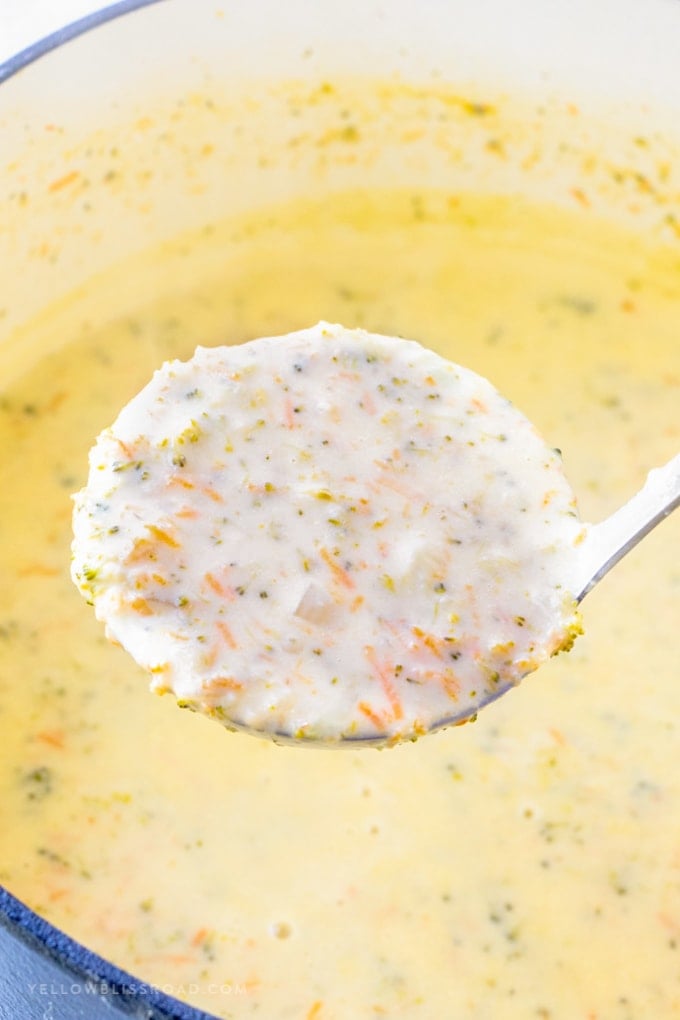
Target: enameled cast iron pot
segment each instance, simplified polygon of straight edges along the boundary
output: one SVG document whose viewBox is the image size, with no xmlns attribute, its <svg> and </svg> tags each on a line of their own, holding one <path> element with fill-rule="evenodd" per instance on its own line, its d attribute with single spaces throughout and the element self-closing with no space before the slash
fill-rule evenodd
<svg viewBox="0 0 680 1020">
<path fill-rule="evenodd" d="M 123 0 L 44 39 L 0 66 L 0 277 L 5 313 L 0 323 L 0 352 L 10 358 L 15 329 L 53 301 L 87 280 L 88 276 L 171 236 L 263 203 L 307 192 L 311 171 L 303 158 L 295 164 L 273 158 L 269 170 L 254 167 L 255 147 L 206 168 L 196 189 L 191 163 L 180 150 L 135 140 L 135 166 L 155 171 L 143 204 L 110 198 L 93 171 L 88 197 L 87 231 L 76 209 L 38 196 L 25 207 L 7 200 L 13 183 L 3 178 L 5 166 L 18 164 L 26 188 L 64 172 L 42 129 L 46 123 L 60 123 L 64 148 L 84 152 L 89 135 L 109 132 L 124 148 L 126 127 L 146 109 L 173 102 L 205 86 L 242 92 L 249 81 L 273 78 L 319 79 L 325 74 L 395 76 L 420 82 L 447 81 L 468 89 L 518 92 L 538 106 L 564 96 L 589 112 L 680 138 L 680 3 L 675 0 L 524 0 L 347 0 L 248 0 Z M 116 1014 L 194 1019 L 204 1015 L 112 966 L 50 925 L 0 888 L 0 1018 L 106 1018 Z M 448 183 L 447 172 L 433 157 L 432 165 L 392 159 L 389 172 L 420 185 Z M 454 172 L 504 191 L 522 186 L 495 161 L 493 171 L 470 164 Z M 42 238 L 53 231 L 63 239 L 58 266 L 34 256 Z M 375 184 L 388 170 L 379 162 L 358 181 Z M 322 180 L 316 172 L 314 187 L 333 187 L 335 168 L 328 167 Z M 553 152 L 555 180 L 559 177 L 559 145 Z M 276 156 L 277 138 L 270 139 L 270 154 Z M 551 174 L 541 183 L 549 195 Z"/>
</svg>

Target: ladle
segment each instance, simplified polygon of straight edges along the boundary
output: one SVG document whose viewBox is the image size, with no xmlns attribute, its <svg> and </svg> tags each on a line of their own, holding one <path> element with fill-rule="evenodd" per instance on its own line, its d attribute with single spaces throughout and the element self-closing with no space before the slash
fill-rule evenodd
<svg viewBox="0 0 680 1020">
<path fill-rule="evenodd" d="M 151 688 L 232 728 L 316 746 L 392 744 L 468 720 L 559 651 L 568 650 L 582 629 L 578 604 L 607 571 L 680 504 L 680 455 L 652 473 L 639 493 L 600 525 L 582 524 L 558 452 L 547 445 L 525 417 L 484 378 L 412 342 L 322 322 L 310 329 L 224 348 L 198 348 L 191 361 L 166 363 L 99 438 L 91 453 L 89 485 L 75 497 L 73 578 L 109 632 L 151 675 Z"/>
<path fill-rule="evenodd" d="M 577 568 L 577 602 L 581 602 L 599 581 L 651 531 L 680 505 L 680 453 L 663 466 L 650 471 L 644 485 L 631 499 L 605 520 L 590 527 L 585 540 L 580 549 Z"/>
<path fill-rule="evenodd" d="M 650 471 L 642 488 L 626 503 L 606 519 L 588 528 L 587 535 L 578 552 L 575 572 L 577 596 L 576 601 L 579 605 L 587 594 L 645 537 L 680 505 L 680 453 L 662 466 Z M 367 737 L 345 738 L 342 743 L 326 746 L 384 746 L 390 742 L 386 734 Z M 452 715 L 440 720 L 430 727 L 428 732 L 432 733 L 448 727 L 459 725 L 477 717 L 466 711 L 464 715 Z M 504 687 L 497 694 L 477 703 L 477 711 L 489 704 L 512 688 Z M 301 743 L 290 734 L 278 733 L 275 739 L 282 743 Z M 249 729 L 236 726 L 235 729 Z"/>
<path fill-rule="evenodd" d="M 662 466 L 650 471 L 642 488 L 618 510 L 602 521 L 589 527 L 586 536 L 578 551 L 575 566 L 575 589 L 578 593 L 575 600 L 578 605 L 608 573 L 618 563 L 645 537 L 680 505 L 680 453 Z M 438 721 L 428 732 L 433 732 L 468 721 L 470 717 L 467 713 L 464 717 L 451 716 Z M 480 710 L 512 688 L 505 687 L 494 697 L 490 697 L 477 705 Z M 373 743 L 377 745 L 384 744 L 385 740 L 376 739 Z"/>
</svg>

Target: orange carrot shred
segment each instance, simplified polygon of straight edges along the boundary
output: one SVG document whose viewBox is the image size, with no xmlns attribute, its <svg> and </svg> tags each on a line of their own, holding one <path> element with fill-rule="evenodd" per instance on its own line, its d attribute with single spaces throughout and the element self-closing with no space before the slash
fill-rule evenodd
<svg viewBox="0 0 680 1020">
<path fill-rule="evenodd" d="M 206 582 L 214 593 L 232 602 L 236 596 L 233 588 L 224 584 L 210 572 L 206 572 L 205 577 Z"/>
<path fill-rule="evenodd" d="M 53 193 L 59 191 L 78 180 L 80 176 L 80 171 L 74 170 L 53 181 L 48 185 L 48 191 Z"/>
<path fill-rule="evenodd" d="M 153 615 L 153 610 L 147 600 L 141 597 L 137 597 L 129 603 L 131 609 L 143 616 L 148 616 Z"/>
<path fill-rule="evenodd" d="M 337 562 L 326 548 L 320 549 L 320 555 L 331 571 L 335 580 L 346 588 L 354 589 L 355 585 L 353 580 L 347 571 Z"/>
<path fill-rule="evenodd" d="M 377 729 L 383 729 L 383 720 L 381 716 L 373 710 L 369 704 L 363 701 L 358 703 L 358 708 L 362 713 L 365 716 L 374 724 Z"/>
<path fill-rule="evenodd" d="M 188 479 L 180 477 L 176 475 L 173 475 L 168 478 L 166 485 L 170 487 L 178 486 L 190 490 L 195 488 L 194 484 Z"/>
<path fill-rule="evenodd" d="M 284 421 L 287 428 L 292 430 L 295 426 L 294 407 L 291 399 L 287 398 L 284 405 Z"/>
<path fill-rule="evenodd" d="M 160 542 L 167 545 L 172 548 L 179 548 L 181 544 L 167 531 L 153 524 L 144 525 L 150 533 Z"/>
<path fill-rule="evenodd" d="M 228 690 L 239 691 L 243 689 L 243 684 L 228 677 L 218 677 L 204 682 L 203 686 L 205 691 L 217 690 L 221 689 Z"/>
<path fill-rule="evenodd" d="M 117 436 L 116 441 L 121 448 L 125 456 L 132 460 L 134 457 L 134 451 L 133 447 L 126 443 Z"/>
<path fill-rule="evenodd" d="M 207 485 L 201 487 L 201 491 L 215 502 L 223 502 L 223 499 L 220 493 L 212 487 Z"/>
<path fill-rule="evenodd" d="M 392 709 L 392 714 L 394 719 L 399 719 L 403 718 L 403 707 L 392 682 L 389 665 L 385 662 L 381 663 L 378 659 L 372 646 L 366 646 L 365 651 L 366 656 L 373 670 L 378 677 Z"/>
<path fill-rule="evenodd" d="M 575 187 L 570 189 L 570 193 L 575 200 L 583 207 L 590 207 L 590 201 L 588 197 L 584 191 L 579 188 Z"/>
<path fill-rule="evenodd" d="M 221 620 L 217 620 L 217 628 L 225 641 L 232 649 L 238 648 L 238 646 L 233 634 L 227 624 Z"/>
<path fill-rule="evenodd" d="M 59 730 L 46 730 L 40 732 L 35 735 L 37 740 L 50 746 L 59 749 L 63 749 L 65 736 L 63 731 Z"/>
<path fill-rule="evenodd" d="M 210 934 L 209 929 L 205 928 L 199 928 L 194 934 L 191 940 L 191 946 L 199 946 L 204 943 Z"/>
<path fill-rule="evenodd" d="M 28 564 L 18 570 L 19 577 L 42 576 L 46 577 L 59 575 L 60 571 L 56 568 L 47 566 L 47 565 L 39 563 L 32 564 Z"/>
<path fill-rule="evenodd" d="M 196 519 L 200 516 L 198 511 L 190 507 L 184 507 L 174 514 L 177 518 L 186 519 Z"/>
</svg>

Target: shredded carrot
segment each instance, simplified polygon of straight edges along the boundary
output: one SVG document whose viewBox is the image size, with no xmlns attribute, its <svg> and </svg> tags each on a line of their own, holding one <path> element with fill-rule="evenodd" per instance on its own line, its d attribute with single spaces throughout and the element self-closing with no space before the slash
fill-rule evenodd
<svg viewBox="0 0 680 1020">
<path fill-rule="evenodd" d="M 149 539 L 136 539 L 131 550 L 124 561 L 126 565 L 131 565 L 147 559 L 152 561 L 156 561 L 155 544 Z"/>
<path fill-rule="evenodd" d="M 129 607 L 140 615 L 145 616 L 153 615 L 153 610 L 148 601 L 142 597 L 137 597 L 129 603 Z"/>
<path fill-rule="evenodd" d="M 363 701 L 358 703 L 358 708 L 362 713 L 365 716 L 374 724 L 377 729 L 383 729 L 384 723 L 381 715 L 375 712 L 368 703 Z"/>
<path fill-rule="evenodd" d="M 575 200 L 582 206 L 586 208 L 590 206 L 590 201 L 587 195 L 582 189 L 578 188 L 570 188 L 570 193 Z"/>
<path fill-rule="evenodd" d="M 555 727 L 549 727 L 548 731 L 551 736 L 555 741 L 557 743 L 562 746 L 565 746 L 567 742 L 564 733 L 559 729 Z"/>
<path fill-rule="evenodd" d="M 168 486 L 181 486 L 182 489 L 195 489 L 196 487 L 193 481 L 190 481 L 189 478 L 180 478 L 175 474 L 171 474 L 167 481 Z"/>
<path fill-rule="evenodd" d="M 46 406 L 49 411 L 52 412 L 56 411 L 63 403 L 66 399 L 68 395 L 66 391 L 59 391 L 51 398 Z"/>
<path fill-rule="evenodd" d="M 292 430 L 295 426 L 295 415 L 293 403 L 291 399 L 287 398 L 284 405 L 284 421 L 287 428 Z"/>
<path fill-rule="evenodd" d="M 49 893 L 48 898 L 52 903 L 63 898 L 68 895 L 68 890 L 60 887 L 61 888 L 56 888 Z"/>
<path fill-rule="evenodd" d="M 28 564 L 18 570 L 18 576 L 22 577 L 39 576 L 45 576 L 45 577 L 58 575 L 61 572 L 56 568 L 50 567 L 44 564 L 38 563 Z"/>
<path fill-rule="evenodd" d="M 481 629 L 481 624 L 479 611 L 477 603 L 477 595 L 474 584 L 466 584 L 465 589 L 467 605 L 469 611 L 474 625 L 475 632 L 479 633 Z"/>
<path fill-rule="evenodd" d="M 201 487 L 200 491 L 216 502 L 223 502 L 223 498 L 221 494 L 216 490 L 212 487 L 208 485 L 205 485 Z"/>
<path fill-rule="evenodd" d="M 37 740 L 50 746 L 61 750 L 64 746 L 65 735 L 63 731 L 59 730 L 45 730 L 35 734 Z"/>
<path fill-rule="evenodd" d="M 59 178 L 56 179 L 48 185 L 48 191 L 52 193 L 59 191 L 78 180 L 81 176 L 79 171 L 73 170 Z"/>
<path fill-rule="evenodd" d="M 236 649 L 238 645 L 228 625 L 222 620 L 218 620 L 216 626 L 224 640 L 232 649 Z"/>
<path fill-rule="evenodd" d="M 197 947 L 203 944 L 209 937 L 211 933 L 209 929 L 205 928 L 199 928 L 194 934 L 191 940 L 191 945 Z"/>
<path fill-rule="evenodd" d="M 134 449 L 131 445 L 126 443 L 122 440 L 116 436 L 116 441 L 122 450 L 125 456 L 130 460 L 134 460 Z"/>
<path fill-rule="evenodd" d="M 440 681 L 447 694 L 452 700 L 457 701 L 460 695 L 461 685 L 459 681 L 451 670 L 427 672 L 424 675 L 424 679 L 428 680 L 433 679 Z"/>
<path fill-rule="evenodd" d="M 166 482 L 167 487 L 171 488 L 176 487 L 180 487 L 189 490 L 195 490 L 197 486 L 196 482 L 185 476 L 171 475 Z M 216 489 L 207 484 L 198 486 L 199 491 L 206 495 L 215 502 L 223 502 L 223 497 Z M 176 516 L 192 517 L 192 514 L 186 512 L 187 508 L 183 508 Z"/>
<path fill-rule="evenodd" d="M 206 572 L 205 579 L 210 588 L 217 594 L 222 595 L 224 594 L 224 589 L 222 585 L 214 575 L 210 572 Z"/>
<path fill-rule="evenodd" d="M 184 507 L 177 511 L 176 510 L 175 517 L 182 519 L 197 519 L 200 515 L 198 511 L 190 507 Z"/>
<path fill-rule="evenodd" d="M 379 477 L 374 481 L 367 482 L 367 486 L 373 491 L 377 491 L 381 488 L 387 488 L 411 500 L 414 496 L 413 489 L 403 482 L 394 477 L 390 472 L 390 465 L 377 463 L 381 473 Z"/>
<path fill-rule="evenodd" d="M 354 589 L 355 585 L 353 580 L 349 574 L 337 561 L 325 547 L 320 550 L 320 555 L 331 571 L 336 581 L 345 587 L 350 589 Z"/>
<path fill-rule="evenodd" d="M 194 489 L 196 485 L 188 479 L 177 475 L 173 475 L 168 478 L 166 485 L 169 487 L 173 487 L 178 486 L 190 490 Z"/>
<path fill-rule="evenodd" d="M 447 644 L 446 640 L 431 633 L 423 631 L 421 628 L 414 626 L 412 630 L 413 635 L 418 639 L 419 643 L 427 649 L 436 657 L 440 659 L 444 657 Z"/>
<path fill-rule="evenodd" d="M 366 645 L 365 650 L 366 657 L 374 672 L 378 678 L 391 706 L 394 720 L 403 718 L 403 707 L 392 682 L 393 670 L 388 662 L 380 662 L 377 657 L 374 648 Z"/>
<path fill-rule="evenodd" d="M 213 645 L 212 647 L 201 656 L 201 662 L 204 667 L 209 668 L 215 664 L 218 656 L 218 651 L 217 647 Z"/>
<path fill-rule="evenodd" d="M 181 543 L 174 538 L 169 532 L 153 524 L 144 525 L 150 533 L 160 542 L 167 545 L 172 548 L 180 548 Z"/>
<path fill-rule="evenodd" d="M 361 401 L 361 405 L 364 411 L 371 415 L 376 414 L 376 406 L 372 396 L 367 390 L 362 394 Z"/>
<path fill-rule="evenodd" d="M 205 577 L 205 581 L 214 593 L 229 601 L 233 601 L 236 597 L 234 589 L 229 586 L 224 584 L 210 572 L 206 572 Z"/>
<path fill-rule="evenodd" d="M 203 688 L 204 692 L 208 693 L 220 690 L 228 690 L 239 691 L 243 689 L 243 684 L 228 677 L 217 677 L 203 682 Z"/>
<path fill-rule="evenodd" d="M 319 1020 L 323 1006 L 322 1000 L 316 1000 L 310 1008 L 306 1016 L 306 1020 Z"/>
</svg>

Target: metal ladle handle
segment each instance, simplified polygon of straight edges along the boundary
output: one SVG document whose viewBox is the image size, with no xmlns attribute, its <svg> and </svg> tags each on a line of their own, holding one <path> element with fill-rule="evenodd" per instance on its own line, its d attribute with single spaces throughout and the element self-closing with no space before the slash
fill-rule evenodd
<svg viewBox="0 0 680 1020">
<path fill-rule="evenodd" d="M 578 572 L 575 589 L 578 593 L 575 601 L 580 602 L 588 593 L 609 571 L 617 563 L 655 527 L 680 505 L 680 453 L 666 464 L 650 472 L 644 485 L 631 499 L 612 515 L 596 525 L 591 525 L 579 551 Z"/>
</svg>

